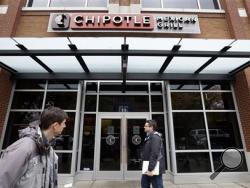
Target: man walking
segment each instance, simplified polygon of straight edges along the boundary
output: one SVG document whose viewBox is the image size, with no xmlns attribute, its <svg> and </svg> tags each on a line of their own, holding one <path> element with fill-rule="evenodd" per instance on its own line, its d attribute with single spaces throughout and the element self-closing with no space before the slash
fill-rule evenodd
<svg viewBox="0 0 250 188">
<path fill-rule="evenodd" d="M 164 153 L 164 149 L 161 137 L 161 134 L 156 131 L 157 127 L 157 124 L 155 120 L 147 120 L 144 126 L 144 131 L 145 131 L 147 135 L 144 141 L 144 146 L 142 160 L 145 161 L 149 161 L 148 169 L 146 173 L 142 174 L 141 183 L 141 187 L 144 188 L 150 188 L 150 184 L 152 183 L 153 188 L 163 188 L 163 185 L 162 174 L 165 173 L 165 164 Z M 159 175 L 153 175 L 152 171 L 154 170 L 156 165 L 159 160 Z"/>
<path fill-rule="evenodd" d="M 54 137 L 61 134 L 66 125 L 67 114 L 61 109 L 56 107 L 50 107 L 43 111 L 40 117 L 40 122 L 39 120 L 31 123 L 28 127 L 24 129 L 19 131 L 19 135 L 20 139 L 8 147 L 3 153 L 0 159 L 0 188 L 57 188 L 57 176 L 58 166 L 57 164 L 58 158 L 50 144 Z"/>
</svg>

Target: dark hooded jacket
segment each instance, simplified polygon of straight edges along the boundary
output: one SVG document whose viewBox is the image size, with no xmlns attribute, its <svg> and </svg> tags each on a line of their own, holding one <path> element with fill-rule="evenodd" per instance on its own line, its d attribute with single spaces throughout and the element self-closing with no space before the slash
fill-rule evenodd
<svg viewBox="0 0 250 188">
<path fill-rule="evenodd" d="M 153 171 L 153 170 L 155 167 L 158 160 L 160 163 L 159 169 L 159 173 L 161 174 L 165 173 L 165 163 L 164 148 L 161 136 L 161 134 L 155 131 L 153 131 L 146 137 L 144 141 L 144 145 L 142 157 L 143 161 L 149 161 L 148 171 Z"/>
<path fill-rule="evenodd" d="M 58 158 L 54 151 L 41 131 L 39 127 L 39 120 L 31 123 L 28 127 L 18 132 L 20 139 L 11 145 L 5 150 L 3 152 L 0 159 L 0 188 L 57 188 L 57 164 Z"/>
</svg>

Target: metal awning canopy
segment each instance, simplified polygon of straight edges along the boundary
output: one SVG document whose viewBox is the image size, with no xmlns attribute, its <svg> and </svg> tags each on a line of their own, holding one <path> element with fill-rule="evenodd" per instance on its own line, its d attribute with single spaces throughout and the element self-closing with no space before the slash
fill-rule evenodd
<svg viewBox="0 0 250 188">
<path fill-rule="evenodd" d="M 250 40 L 216 39 L 199 39 L 177 38 L 145 38 L 123 37 L 52 37 L 48 38 L 0 38 L 0 67 L 10 72 L 14 79 L 65 79 L 96 80 L 123 80 L 124 86 L 127 80 L 231 80 L 233 76 L 250 65 Z"/>
</svg>

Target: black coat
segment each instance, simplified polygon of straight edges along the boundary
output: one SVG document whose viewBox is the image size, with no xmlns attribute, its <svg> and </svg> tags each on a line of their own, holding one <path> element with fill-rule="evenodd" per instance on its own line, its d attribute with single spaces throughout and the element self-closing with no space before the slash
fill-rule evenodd
<svg viewBox="0 0 250 188">
<path fill-rule="evenodd" d="M 164 146 L 162 140 L 162 139 L 159 133 L 154 131 L 151 133 L 145 138 L 143 152 L 142 157 L 143 161 L 149 161 L 148 171 L 152 171 L 154 169 L 157 162 L 157 160 L 160 154 L 160 150 L 161 150 L 161 154 L 162 156 L 160 160 L 159 173 L 161 174 L 165 173 L 165 165 Z M 161 146 L 162 144 L 162 148 Z"/>
</svg>

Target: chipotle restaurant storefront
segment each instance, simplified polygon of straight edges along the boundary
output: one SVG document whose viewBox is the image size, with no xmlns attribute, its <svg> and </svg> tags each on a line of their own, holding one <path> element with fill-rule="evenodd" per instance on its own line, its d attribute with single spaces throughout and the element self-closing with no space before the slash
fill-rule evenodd
<svg viewBox="0 0 250 188">
<path fill-rule="evenodd" d="M 242 165 L 233 171 L 225 171 L 215 180 L 232 182 L 245 180 L 249 178 L 246 148 L 233 85 L 235 75 L 249 65 L 250 55 L 250 40 L 216 39 L 126 37 L 54 37 L 30 38 L 13 37 L 9 38 L 0 38 L 0 67 L 6 70 L 12 74 L 13 86 L 8 110 L 1 138 L 0 148 L 4 149 L 18 138 L 18 130 L 27 126 L 28 122 L 37 119 L 44 108 L 52 105 L 62 107 L 69 115 L 67 126 L 62 136 L 56 138 L 55 150 L 59 157 L 59 173 L 62 181 L 96 180 L 101 179 L 118 180 L 139 179 L 141 174 L 141 153 L 145 134 L 143 130 L 144 123 L 148 119 L 154 119 L 158 122 L 159 130 L 163 135 L 166 160 L 166 174 L 163 178 L 170 179 L 176 183 L 197 182 L 197 175 L 200 182 L 210 182 L 209 176 L 219 167 L 221 154 L 229 147 L 237 148 L 242 154 Z M 75 33 L 100 30 L 104 32 L 111 30 L 127 33 L 131 32 L 156 33 L 168 32 L 177 34 L 196 34 L 200 33 L 198 18 L 194 15 L 165 16 L 159 15 L 144 15 L 80 14 L 74 13 L 56 14 L 50 14 L 48 32 L 69 33 Z"/>
</svg>

